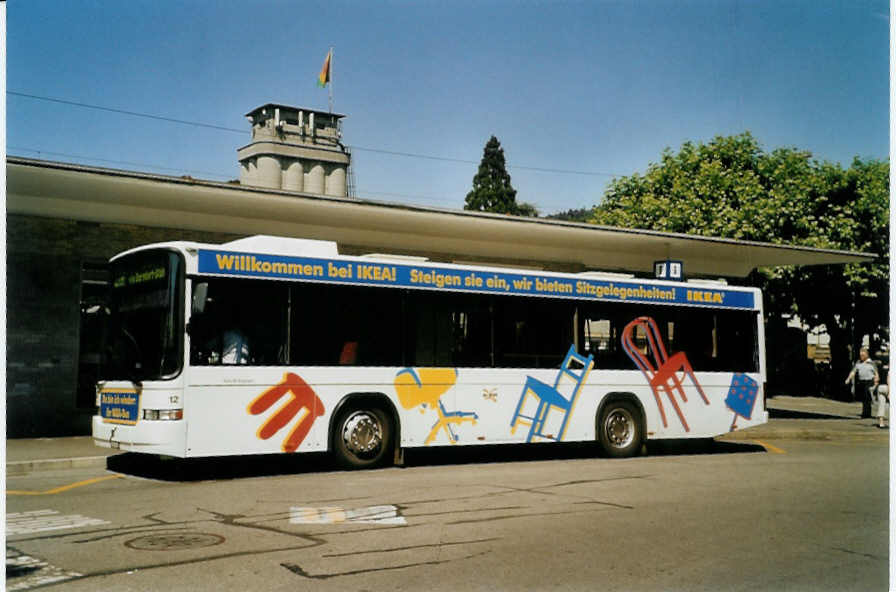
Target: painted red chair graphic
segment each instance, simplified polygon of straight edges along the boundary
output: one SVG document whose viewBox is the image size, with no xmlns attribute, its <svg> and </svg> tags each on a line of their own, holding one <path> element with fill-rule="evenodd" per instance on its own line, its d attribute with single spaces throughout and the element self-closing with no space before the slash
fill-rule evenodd
<svg viewBox="0 0 896 592">
<path fill-rule="evenodd" d="M 669 357 L 656 323 L 651 317 L 638 317 L 624 327 L 621 338 L 623 349 L 645 376 L 653 392 L 662 420 L 664 427 L 669 427 L 659 392 L 664 391 L 676 412 L 685 430 L 689 432 L 689 427 L 675 397 L 677 392 L 683 401 L 687 403 L 687 396 L 683 387 L 683 379 L 689 377 L 707 406 L 709 401 L 695 376 L 691 365 L 684 352 L 678 352 Z M 648 345 L 647 354 L 653 356 L 652 361 L 636 346 L 634 333 L 637 328 L 641 328 L 645 333 Z"/>
</svg>

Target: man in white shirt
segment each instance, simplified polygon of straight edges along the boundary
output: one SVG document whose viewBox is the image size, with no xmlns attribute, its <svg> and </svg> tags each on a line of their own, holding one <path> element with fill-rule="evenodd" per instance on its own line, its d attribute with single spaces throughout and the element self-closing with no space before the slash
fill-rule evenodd
<svg viewBox="0 0 896 592">
<path fill-rule="evenodd" d="M 879 381 L 879 376 L 876 366 L 869 358 L 869 352 L 867 348 L 861 348 L 860 353 L 860 359 L 856 362 L 855 366 L 846 379 L 845 384 L 849 384 L 855 376 L 856 380 L 856 394 L 861 397 L 862 405 L 862 418 L 867 418 L 871 417 L 871 403 L 872 391 Z"/>
<path fill-rule="evenodd" d="M 228 329 L 223 333 L 222 340 L 222 356 L 221 360 L 223 364 L 247 364 L 249 361 L 249 347 L 248 342 L 244 334 L 237 329 Z"/>
</svg>

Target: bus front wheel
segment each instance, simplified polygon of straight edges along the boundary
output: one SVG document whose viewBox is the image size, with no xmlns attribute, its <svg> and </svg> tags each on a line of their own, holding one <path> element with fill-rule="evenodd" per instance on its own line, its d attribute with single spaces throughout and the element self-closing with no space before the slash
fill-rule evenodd
<svg viewBox="0 0 896 592">
<path fill-rule="evenodd" d="M 333 447 L 340 464 L 349 469 L 362 469 L 378 466 L 386 460 L 390 451 L 392 438 L 392 428 L 390 420 L 386 413 L 377 407 L 363 408 L 356 407 L 341 412 L 334 426 Z"/>
<path fill-rule="evenodd" d="M 601 412 L 598 424 L 598 435 L 601 446 L 608 456 L 619 458 L 635 456 L 640 450 L 643 439 L 643 431 L 640 413 L 632 402 L 625 400 L 614 400 L 606 404 Z"/>
</svg>

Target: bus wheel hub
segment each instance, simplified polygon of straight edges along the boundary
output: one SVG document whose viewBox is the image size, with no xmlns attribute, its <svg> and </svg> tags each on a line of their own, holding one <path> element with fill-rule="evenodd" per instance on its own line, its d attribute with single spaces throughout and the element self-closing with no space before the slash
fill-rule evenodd
<svg viewBox="0 0 896 592">
<path fill-rule="evenodd" d="M 607 431 L 609 439 L 615 446 L 625 446 L 631 441 L 633 431 L 631 424 L 631 419 L 624 414 L 617 411 L 612 414 L 608 419 L 607 424 Z"/>
<path fill-rule="evenodd" d="M 377 418 L 365 412 L 356 412 L 348 418 L 344 425 L 342 436 L 347 449 L 353 453 L 368 453 L 377 450 L 381 444 L 382 440 L 382 432 Z"/>
</svg>

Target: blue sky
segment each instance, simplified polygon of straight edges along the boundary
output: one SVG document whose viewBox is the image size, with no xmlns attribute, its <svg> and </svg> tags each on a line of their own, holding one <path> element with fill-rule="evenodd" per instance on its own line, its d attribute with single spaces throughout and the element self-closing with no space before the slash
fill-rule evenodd
<svg viewBox="0 0 896 592">
<path fill-rule="evenodd" d="M 535 204 L 543 214 L 597 204 L 611 176 L 643 172 L 664 148 L 750 130 L 767 150 L 787 145 L 809 150 L 819 159 L 850 163 L 853 157 L 888 158 L 888 3 L 884 1 L 658 1 L 519 2 L 501 1 L 341 2 L 118 0 L 103 1 L 9 0 L 7 16 L 7 91 L 224 126 L 244 133 L 195 127 L 7 95 L 7 145 L 12 155 L 219 180 L 239 177 L 235 150 L 250 140 L 244 113 L 269 101 L 325 110 L 328 92 L 314 84 L 329 46 L 334 46 L 334 110 L 344 114 L 344 141 L 352 147 L 358 197 L 461 209 L 488 137 L 495 134 L 503 145 L 518 200 Z M 385 151 L 441 157 L 449 160 L 389 155 Z"/>
</svg>

